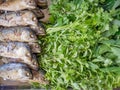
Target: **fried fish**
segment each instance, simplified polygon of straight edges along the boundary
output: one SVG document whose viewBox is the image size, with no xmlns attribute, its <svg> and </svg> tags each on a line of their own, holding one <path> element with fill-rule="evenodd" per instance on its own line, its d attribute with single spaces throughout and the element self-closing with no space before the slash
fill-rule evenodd
<svg viewBox="0 0 120 90">
<path fill-rule="evenodd" d="M 11 12 L 5 13 L 0 15 L 0 26 L 8 27 L 15 26 L 29 26 L 35 31 L 37 35 L 45 35 L 45 31 L 44 28 L 39 24 L 38 26 L 38 21 L 35 14 L 31 11 L 25 11 L 27 10 L 23 11 L 15 12 Z"/>
<path fill-rule="evenodd" d="M 23 60 L 19 58 L 13 58 L 1 57 L 1 59 L 0 59 L 4 64 L 13 62 L 18 63 L 23 63 L 27 65 L 32 69 L 34 70 L 38 70 L 39 67 L 36 56 L 34 55 L 32 55 L 32 60 L 31 61 L 25 60 Z"/>
<path fill-rule="evenodd" d="M 0 45 L 0 56 L 11 58 L 19 58 L 23 60 L 26 60 L 31 61 L 32 57 L 30 48 L 27 44 L 20 42 L 1 42 Z"/>
<path fill-rule="evenodd" d="M 5 64 L 1 66 L 0 67 L 0 77 L 1 77 L 5 80 L 10 80 L 24 82 L 30 82 L 28 83 L 36 82 L 42 84 L 46 84 L 50 83 L 46 80 L 45 79 L 44 74 L 42 72 L 38 71 L 30 70 L 25 64 L 19 63 L 7 63 L 9 64 Z"/>
<path fill-rule="evenodd" d="M 8 28 L 0 28 L 0 41 L 4 42 L 9 41 L 13 41 L 26 42 L 37 42 L 37 38 L 35 34 L 31 29 L 32 28 L 26 27 L 10 27 Z"/>
<path fill-rule="evenodd" d="M 9 63 L 7 64 L 1 65 L 0 68 L 0 77 L 2 77 L 5 81 L 7 79 L 19 81 L 19 80 L 22 81 L 26 81 L 33 78 L 31 73 L 30 68 L 29 70 L 25 64 L 17 63 Z"/>
<path fill-rule="evenodd" d="M 36 4 L 35 0 L 5 0 L 3 3 L 1 0 L 0 9 L 0 10 L 7 11 L 17 11 L 27 9 L 35 9 L 36 8 Z"/>
</svg>

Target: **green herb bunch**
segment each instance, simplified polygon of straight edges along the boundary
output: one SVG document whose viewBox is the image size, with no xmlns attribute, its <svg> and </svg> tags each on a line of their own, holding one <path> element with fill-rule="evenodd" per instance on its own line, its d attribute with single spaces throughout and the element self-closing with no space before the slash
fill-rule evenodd
<svg viewBox="0 0 120 90">
<path fill-rule="evenodd" d="M 77 90 L 111 90 L 116 87 L 120 86 L 120 27 L 120 11 L 119 7 L 120 3 L 119 0 L 52 0 L 52 3 L 49 9 L 50 9 L 50 13 L 51 15 L 50 19 L 50 23 L 45 26 L 47 26 L 46 37 L 42 39 L 42 43 L 43 51 L 42 55 L 40 55 L 40 62 L 41 66 L 46 72 L 46 77 L 50 82 L 50 83 L 49 87 L 56 90 L 63 90 L 71 88 Z"/>
</svg>

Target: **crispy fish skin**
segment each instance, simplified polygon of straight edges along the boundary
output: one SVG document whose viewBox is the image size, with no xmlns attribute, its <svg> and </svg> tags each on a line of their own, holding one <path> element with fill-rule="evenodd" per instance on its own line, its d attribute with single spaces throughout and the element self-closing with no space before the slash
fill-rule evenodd
<svg viewBox="0 0 120 90">
<path fill-rule="evenodd" d="M 36 7 L 36 2 L 33 0 L 5 0 L 5 2 L 1 3 L 0 8 L 0 10 L 9 11 L 17 11 L 27 9 L 35 9 Z"/>
<path fill-rule="evenodd" d="M 7 79 L 12 80 L 25 82 L 26 81 L 33 78 L 32 74 L 30 70 L 30 68 L 29 70 L 25 64 L 17 63 L 7 63 L 9 64 L 5 64 L 1 66 L 0 67 L 0 77 L 2 77 L 5 81 Z"/>
<path fill-rule="evenodd" d="M 20 42 L 6 42 L 8 43 L 4 42 L 1 42 L 0 45 L 0 56 L 12 58 L 19 58 L 23 60 L 31 61 L 32 57 L 30 48 L 27 44 Z"/>
<path fill-rule="evenodd" d="M 23 11 L 15 12 L 11 12 L 5 13 L 0 15 L 0 26 L 8 27 L 15 26 L 29 26 L 37 33 L 35 34 L 41 35 L 45 35 L 45 31 L 44 28 L 39 25 L 38 26 L 38 21 L 35 14 L 31 11 L 27 11 L 25 10 Z"/>
<path fill-rule="evenodd" d="M 26 60 L 23 60 L 19 58 L 13 58 L 1 57 L 0 61 L 1 60 L 3 63 L 7 64 L 5 63 L 12 63 L 10 62 L 19 63 L 23 63 L 27 65 L 32 69 L 34 70 L 38 70 L 39 67 L 36 56 L 34 54 L 32 57 L 32 61 L 30 62 Z"/>
<path fill-rule="evenodd" d="M 37 42 L 37 38 L 34 32 L 28 27 L 10 27 L 8 28 L 1 28 L 0 31 L 0 41 L 4 41 L 2 42 L 9 41 L 13 41 L 26 42 Z"/>
<path fill-rule="evenodd" d="M 43 73 L 39 71 L 35 71 L 28 68 L 27 65 L 20 63 L 7 63 L 9 64 L 5 64 L 1 66 L 0 67 L 0 77 L 2 77 L 5 81 L 6 79 L 10 80 L 24 82 L 30 82 L 28 83 L 36 82 L 42 84 L 46 84 L 50 83 L 46 80 L 45 79 L 44 74 Z"/>
</svg>

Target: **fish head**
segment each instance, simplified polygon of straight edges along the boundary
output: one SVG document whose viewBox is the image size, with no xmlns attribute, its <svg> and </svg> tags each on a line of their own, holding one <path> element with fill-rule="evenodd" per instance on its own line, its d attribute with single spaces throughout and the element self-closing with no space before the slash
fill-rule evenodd
<svg viewBox="0 0 120 90">
<path fill-rule="evenodd" d="M 26 68 L 24 67 L 23 69 L 19 69 L 18 72 L 21 78 L 19 79 L 24 81 L 27 80 L 34 78 L 33 77 L 31 72 L 29 68 L 28 70 L 27 66 Z"/>
<path fill-rule="evenodd" d="M 28 40 L 32 42 L 36 42 L 37 41 L 37 37 L 33 31 L 28 32 L 24 31 L 23 31 L 21 36 L 22 40 L 26 40 L 24 41 Z"/>
<path fill-rule="evenodd" d="M 44 14 L 40 9 L 38 6 L 37 8 L 33 10 L 33 12 L 37 17 L 38 18 L 44 18 Z"/>
<path fill-rule="evenodd" d="M 29 7 L 33 9 L 35 9 L 36 6 L 36 2 L 33 0 L 25 0 L 26 4 L 27 2 L 27 7 Z"/>
<path fill-rule="evenodd" d="M 46 34 L 45 27 L 41 24 L 40 23 L 37 25 L 33 24 L 32 23 L 30 27 L 35 31 L 36 35 L 38 35 L 45 36 Z M 34 19 L 34 21 L 35 21 L 35 20 Z"/>
<path fill-rule="evenodd" d="M 41 48 L 39 44 L 37 43 L 29 43 L 30 46 L 32 50 L 32 52 L 37 53 L 41 53 Z"/>
<path fill-rule="evenodd" d="M 34 70 L 38 70 L 39 67 L 37 59 L 35 55 L 33 55 L 32 58 L 32 64 L 31 62 L 32 67 Z"/>
<path fill-rule="evenodd" d="M 37 40 L 37 39 L 36 35 L 32 34 L 31 33 L 29 37 L 28 37 L 30 41 L 36 42 Z"/>
<path fill-rule="evenodd" d="M 39 71 L 33 71 L 32 69 L 33 77 L 32 82 L 35 82 L 46 85 L 49 84 L 49 81 L 45 79 L 45 74 L 43 72 Z"/>
<path fill-rule="evenodd" d="M 41 47 L 36 43 L 35 43 L 33 48 L 36 53 L 40 53 L 41 51 Z"/>
</svg>

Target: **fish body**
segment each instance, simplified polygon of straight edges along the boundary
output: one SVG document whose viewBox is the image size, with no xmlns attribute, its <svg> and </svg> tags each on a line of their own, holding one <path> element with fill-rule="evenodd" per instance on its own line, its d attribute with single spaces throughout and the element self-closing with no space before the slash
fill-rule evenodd
<svg viewBox="0 0 120 90">
<path fill-rule="evenodd" d="M 24 82 L 28 80 L 33 78 L 32 74 L 30 70 L 30 68 L 29 70 L 25 64 L 17 63 L 9 63 L 7 64 L 1 65 L 0 68 L 0 77 L 1 77 L 5 80 L 9 79 L 10 80 L 19 81 L 23 81 Z"/>
<path fill-rule="evenodd" d="M 4 43 L 8 44 L 6 43 L 10 43 L 13 44 L 11 43 L 16 44 L 21 44 L 25 47 L 30 48 L 31 53 L 41 53 L 41 48 L 39 44 L 35 42 L 27 42 L 29 43 L 25 42 L 0 42 L 0 44 Z"/>
<path fill-rule="evenodd" d="M 9 41 L 13 41 L 26 42 L 37 42 L 37 38 L 35 34 L 31 29 L 32 28 L 26 27 L 10 27 L 8 28 L 0 28 L 0 41 L 4 42 Z"/>
<path fill-rule="evenodd" d="M 39 71 L 35 71 L 28 68 L 27 65 L 20 63 L 7 63 L 9 64 L 5 64 L 0 66 L 0 77 L 2 77 L 5 81 L 6 79 L 9 80 L 15 81 L 26 82 L 31 83 L 36 82 L 42 84 L 46 84 L 50 83 L 46 80 L 45 79 L 44 74 L 43 73 Z"/>
<path fill-rule="evenodd" d="M 31 53 L 30 47 L 26 44 L 21 42 L 6 42 L 8 43 L 4 42 L 1 42 L 0 45 L 0 56 L 12 58 L 19 58 L 23 60 L 26 60 L 31 61 L 32 58 Z"/>
<path fill-rule="evenodd" d="M 18 11 L 26 9 L 35 9 L 36 7 L 36 2 L 33 0 L 4 0 L 3 4 L 1 0 L 0 10 L 7 11 Z"/>
<path fill-rule="evenodd" d="M 29 26 L 37 33 L 35 34 L 41 35 L 45 35 L 45 32 L 43 27 L 40 26 L 42 25 L 38 25 L 38 21 L 35 14 L 31 11 L 25 11 L 27 10 L 23 11 L 15 12 L 11 12 L 5 13 L 0 15 L 0 26 L 6 27 L 10 27 L 14 26 L 12 27 L 17 26 Z"/>
<path fill-rule="evenodd" d="M 34 70 L 38 70 L 39 66 L 38 65 L 37 59 L 35 55 L 34 56 L 33 54 L 32 59 L 31 61 L 25 60 L 23 60 L 19 58 L 13 58 L 1 57 L 0 61 L 1 60 L 4 64 L 15 62 L 13 63 L 23 63 L 27 65 L 32 69 Z"/>
</svg>

